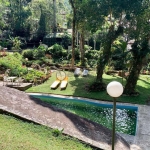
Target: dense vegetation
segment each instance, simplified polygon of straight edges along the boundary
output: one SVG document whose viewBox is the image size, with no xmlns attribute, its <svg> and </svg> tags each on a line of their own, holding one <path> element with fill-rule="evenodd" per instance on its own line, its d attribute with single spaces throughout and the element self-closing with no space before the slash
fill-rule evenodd
<svg viewBox="0 0 150 150">
<path fill-rule="evenodd" d="M 100 1 L 86 0 L 78 0 L 60 1 L 56 0 L 50 1 L 40 0 L 20 0 L 8 1 L 0 0 L 0 6 L 2 10 L 0 14 L 1 19 L 0 24 L 0 33 L 1 37 L 0 44 L 2 47 L 7 47 L 8 49 L 21 51 L 22 49 L 31 47 L 33 52 L 29 50 L 24 53 L 24 58 L 28 58 L 28 63 L 33 63 L 29 60 L 37 60 L 38 64 L 42 64 L 45 58 L 46 64 L 45 54 L 52 56 L 54 62 L 63 63 L 60 61 L 65 60 L 65 64 L 71 64 L 72 68 L 75 65 L 86 67 L 95 67 L 97 70 L 97 75 L 95 79 L 99 84 L 92 83 L 95 86 L 101 86 L 97 89 L 105 89 L 105 84 L 103 78 L 103 74 L 105 70 L 123 70 L 128 73 L 127 81 L 125 86 L 124 93 L 130 95 L 137 94 L 136 85 L 140 74 L 143 68 L 148 71 L 149 57 L 150 48 L 149 44 L 150 38 L 150 23 L 149 25 L 150 16 L 149 12 L 150 8 L 150 4 L 149 0 L 134 0 L 129 3 L 125 0 L 121 1 L 107 0 Z M 66 49 L 71 45 L 71 34 L 67 33 L 67 28 L 72 28 L 72 47 L 69 53 Z M 48 49 L 41 48 L 42 42 L 48 45 Z M 86 43 L 88 46 L 88 51 L 86 48 Z M 26 64 L 30 66 L 32 64 Z"/>
</svg>

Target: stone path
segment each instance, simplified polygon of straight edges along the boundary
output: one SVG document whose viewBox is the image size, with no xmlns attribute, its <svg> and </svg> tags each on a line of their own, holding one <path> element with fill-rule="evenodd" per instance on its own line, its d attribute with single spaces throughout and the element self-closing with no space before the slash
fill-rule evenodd
<svg viewBox="0 0 150 150">
<path fill-rule="evenodd" d="M 44 125 L 48 126 L 51 128 L 64 129 L 63 132 L 64 133 L 77 138 L 83 141 L 101 149 L 107 150 L 111 150 L 111 130 L 108 129 L 104 127 L 103 126 L 88 120 L 80 117 L 76 115 L 63 110 L 59 109 L 48 104 L 40 101 L 39 99 L 33 98 L 24 92 L 11 88 L 3 86 L 0 86 L 0 110 L 4 110 L 11 113 L 35 122 Z M 123 139 L 120 135 L 116 134 L 115 149 L 116 150 L 129 150 L 130 145 Z"/>
</svg>

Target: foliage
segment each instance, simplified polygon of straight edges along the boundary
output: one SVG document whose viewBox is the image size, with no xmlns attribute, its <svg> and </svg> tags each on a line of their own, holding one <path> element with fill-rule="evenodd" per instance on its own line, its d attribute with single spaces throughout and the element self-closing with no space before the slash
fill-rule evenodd
<svg viewBox="0 0 150 150">
<path fill-rule="evenodd" d="M 68 46 L 71 45 L 71 39 L 72 41 L 71 35 L 70 35 L 66 33 L 62 35 L 62 44 L 65 49 L 68 49 Z"/>
<path fill-rule="evenodd" d="M 45 56 L 45 52 L 46 50 L 44 46 L 40 45 L 38 48 L 33 50 L 33 57 L 34 59 L 38 59 Z"/>
<path fill-rule="evenodd" d="M 46 49 L 47 51 L 47 46 L 44 44 L 42 44 L 37 47 L 39 48 L 31 49 L 27 49 L 22 52 L 23 58 L 28 58 L 28 60 L 31 60 L 36 59 L 34 60 L 41 59 L 43 57 L 45 57 Z"/>
<path fill-rule="evenodd" d="M 11 55 L 14 56 L 16 58 L 21 61 L 22 59 L 22 55 L 20 53 L 16 52 L 15 52 Z"/>
<path fill-rule="evenodd" d="M 9 2 L 11 4 L 7 5 L 9 6 L 8 9 L 9 10 L 7 14 L 8 15 L 8 19 L 7 21 L 9 25 L 9 29 L 11 29 L 14 33 L 15 36 L 29 36 L 30 22 L 28 22 L 28 17 L 32 15 L 31 14 L 30 8 L 28 4 L 28 1 L 27 0 L 17 1 L 19 0 L 14 0 Z"/>
<path fill-rule="evenodd" d="M 97 59 L 87 59 L 87 62 L 89 66 L 93 69 L 96 68 L 97 64 Z"/>
<path fill-rule="evenodd" d="M 41 71 L 33 69 L 34 70 L 29 70 L 27 74 L 22 77 L 27 81 L 25 82 L 34 82 L 34 80 L 38 78 L 38 79 L 46 75 L 45 74 L 45 73 Z"/>
<path fill-rule="evenodd" d="M 9 40 L 5 39 L 1 39 L 3 40 L 0 40 L 0 46 L 2 46 L 4 48 L 9 48 L 9 50 L 12 46 L 12 44 Z"/>
<path fill-rule="evenodd" d="M 11 41 L 13 45 L 12 50 L 19 50 L 17 51 L 21 50 L 21 47 L 22 43 L 20 39 L 18 38 L 20 37 L 13 37 L 15 38 L 11 37 L 10 36 L 10 41 Z"/>
<path fill-rule="evenodd" d="M 80 60 L 80 52 L 78 48 L 75 48 L 74 52 L 75 60 L 78 61 Z M 70 50 L 70 53 L 68 55 L 68 59 L 71 59 L 72 54 L 72 50 Z"/>
<path fill-rule="evenodd" d="M 57 137 L 62 134 L 63 130 L 64 129 L 60 130 L 58 129 L 54 129 L 52 130 L 53 136 Z"/>
<path fill-rule="evenodd" d="M 61 45 L 55 44 L 54 45 L 48 48 L 47 53 L 51 54 L 53 59 L 59 59 L 63 57 L 66 57 L 67 55 L 67 51 L 63 49 L 63 47 Z"/>
<path fill-rule="evenodd" d="M 86 50 L 85 53 L 85 57 L 88 59 L 93 59 L 97 60 L 99 57 L 99 51 L 97 50 Z"/>
<path fill-rule="evenodd" d="M 46 34 L 46 16 L 44 11 L 42 7 L 42 5 L 38 6 L 40 7 L 41 14 L 39 22 L 39 27 L 37 33 L 37 37 L 38 35 L 39 40 L 43 40 L 43 39 Z"/>
<path fill-rule="evenodd" d="M 84 45 L 84 49 L 85 51 L 93 49 L 92 48 L 92 47 L 88 45 Z"/>
<path fill-rule="evenodd" d="M 28 58 L 28 60 L 33 60 L 33 49 L 27 49 L 23 51 L 22 50 L 22 54 L 23 58 Z"/>
<path fill-rule="evenodd" d="M 149 35 L 150 31 L 149 18 L 149 14 L 150 4 L 148 0 L 144 1 L 140 6 L 140 0 L 139 2 L 139 6 L 138 6 L 140 9 L 135 8 L 137 12 L 133 15 L 129 14 L 128 19 L 131 23 L 126 30 L 127 30 L 128 38 L 130 39 L 134 39 L 134 42 L 130 51 L 131 52 L 132 64 L 131 64 L 129 77 L 127 78 L 127 82 L 125 86 L 124 93 L 129 94 L 138 93 L 136 90 L 136 86 L 139 76 L 140 73 L 146 61 L 147 57 L 150 52 L 150 47 L 149 42 L 150 38 Z"/>
<path fill-rule="evenodd" d="M 42 57 L 42 58 L 35 60 L 32 61 L 32 65 L 36 65 L 34 66 L 39 65 L 41 66 L 44 62 L 45 58 L 46 57 Z"/>
<path fill-rule="evenodd" d="M 21 62 L 22 58 L 21 55 L 18 53 L 14 53 L 13 55 L 9 55 L 0 59 L 0 66 L 1 66 L 0 68 L 4 68 L 2 69 L 5 70 L 10 69 L 10 71 L 9 75 L 12 76 L 20 76 L 21 72 L 22 74 L 26 74 L 27 72 L 27 68 L 22 67 L 22 60 Z"/>
<path fill-rule="evenodd" d="M 123 39 L 119 37 L 120 38 L 116 39 L 112 45 L 111 52 L 112 50 L 112 53 L 110 65 L 111 66 L 116 70 L 119 70 L 126 69 L 126 65 L 124 64 L 127 64 L 126 60 L 128 59 L 126 58 L 129 52 L 128 50 L 127 52 L 127 42 Z"/>
</svg>

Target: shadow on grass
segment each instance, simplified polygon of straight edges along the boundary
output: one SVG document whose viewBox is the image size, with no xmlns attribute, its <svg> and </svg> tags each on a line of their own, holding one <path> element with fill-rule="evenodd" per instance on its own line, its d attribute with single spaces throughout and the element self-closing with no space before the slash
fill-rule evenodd
<svg viewBox="0 0 150 150">
<path fill-rule="evenodd" d="M 80 135 L 83 135 L 90 139 L 99 143 L 103 143 L 104 144 L 103 147 L 106 143 L 106 145 L 111 145 L 111 137 L 112 131 L 109 129 L 99 124 L 89 120 L 85 118 L 79 117 L 78 115 L 70 113 L 70 112 L 57 108 L 45 102 L 42 102 L 40 99 L 30 96 L 30 99 L 39 105 L 46 107 L 52 111 L 60 115 L 55 117 L 60 120 L 57 120 L 63 124 L 64 122 L 66 123 L 65 130 L 67 130 L 68 126 L 70 127 L 73 134 L 75 135 L 76 134 L 76 130 L 74 133 L 74 127 L 81 133 L 83 133 Z M 122 147 L 126 147 L 128 148 L 130 147 L 128 143 L 120 136 L 117 133 L 116 135 L 116 139 L 115 143 L 121 142 L 124 146 Z M 61 114 L 65 115 L 68 119 L 65 119 L 65 117 L 61 117 Z M 71 121 L 71 124 L 70 123 L 70 122 L 65 122 L 69 119 Z M 97 150 L 101 150 L 103 149 L 97 148 Z M 73 124 L 72 128 L 71 125 L 73 123 Z M 51 116 L 51 114 L 48 115 Z M 44 116 L 44 111 L 43 114 Z M 83 140 L 85 139 L 80 139 Z M 70 132 L 69 130 L 68 132 Z M 77 134 L 78 136 L 78 133 Z"/>
<path fill-rule="evenodd" d="M 69 84 L 74 87 L 75 87 L 74 89 L 73 96 L 78 96 L 82 97 L 89 98 L 106 101 L 112 101 L 112 98 L 108 95 L 106 90 L 98 92 L 90 92 L 85 89 L 86 86 L 91 84 L 92 83 L 96 80 L 96 75 L 89 74 L 87 77 L 79 77 L 74 80 L 69 81 Z M 128 103 L 139 104 L 146 104 L 147 102 L 147 98 L 149 97 L 149 93 L 150 83 L 147 81 L 143 79 L 143 75 L 142 78 L 140 77 L 136 86 L 136 90 L 141 94 L 137 96 L 125 96 L 123 95 L 118 98 L 117 99 L 118 102 Z M 114 81 L 114 80 L 119 82 L 123 84 L 121 85 L 125 86 L 126 82 L 126 79 L 123 78 L 118 76 L 104 75 L 104 76 L 103 80 L 106 85 L 112 81 Z"/>
</svg>

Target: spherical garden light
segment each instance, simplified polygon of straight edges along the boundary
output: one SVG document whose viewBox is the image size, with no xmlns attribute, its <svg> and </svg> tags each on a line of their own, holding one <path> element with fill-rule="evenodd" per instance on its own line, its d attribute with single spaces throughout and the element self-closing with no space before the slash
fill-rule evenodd
<svg viewBox="0 0 150 150">
<path fill-rule="evenodd" d="M 107 86 L 107 93 L 112 97 L 119 97 L 123 92 L 123 87 L 121 83 L 116 81 L 114 81 L 110 82 Z"/>
<path fill-rule="evenodd" d="M 113 105 L 113 119 L 112 134 L 112 150 L 114 150 L 115 140 L 115 123 L 116 109 L 116 97 L 120 97 L 118 96 L 122 95 L 123 91 L 123 87 L 121 83 L 116 81 L 114 81 L 110 82 L 107 86 L 107 92 L 110 96 L 114 98 Z"/>
</svg>

